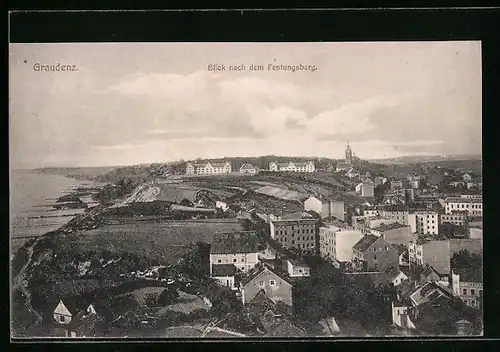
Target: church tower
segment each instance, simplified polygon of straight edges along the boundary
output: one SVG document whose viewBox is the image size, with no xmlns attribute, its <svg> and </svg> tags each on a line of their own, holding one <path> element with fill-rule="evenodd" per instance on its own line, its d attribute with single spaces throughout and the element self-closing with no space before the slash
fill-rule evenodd
<svg viewBox="0 0 500 352">
<path fill-rule="evenodd" d="M 347 144 L 345 152 L 345 162 L 352 165 L 353 153 L 349 145 L 349 143 L 347 140 Z"/>
</svg>

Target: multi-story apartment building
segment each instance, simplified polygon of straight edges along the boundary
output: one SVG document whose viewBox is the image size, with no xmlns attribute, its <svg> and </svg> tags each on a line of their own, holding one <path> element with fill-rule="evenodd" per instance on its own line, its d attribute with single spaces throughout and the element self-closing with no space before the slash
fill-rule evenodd
<svg viewBox="0 0 500 352">
<path fill-rule="evenodd" d="M 318 221 L 315 219 L 294 219 L 290 220 L 274 220 L 270 222 L 270 230 L 271 238 L 275 240 L 279 244 L 284 247 L 292 248 L 296 248 L 304 250 L 316 250 L 316 239 L 318 232 Z"/>
<path fill-rule="evenodd" d="M 440 217 L 440 222 L 441 224 L 448 223 L 453 224 L 459 226 L 463 226 L 466 224 L 468 215 L 467 211 L 456 211 L 449 214 L 441 214 Z"/>
<path fill-rule="evenodd" d="M 465 250 L 469 251 L 469 253 L 482 254 L 483 250 L 482 243 L 482 239 L 448 239 L 450 240 L 414 241 L 410 242 L 408 246 L 410 266 L 415 265 L 425 266 L 427 264 L 431 266 L 440 274 L 450 274 L 451 259 L 455 253 Z"/>
<path fill-rule="evenodd" d="M 381 237 L 390 244 L 394 244 L 407 246 L 411 241 L 414 241 L 416 236 L 411 233 L 410 226 L 397 223 L 393 223 L 391 224 L 383 224 L 371 230 L 371 234 L 376 236 Z"/>
<path fill-rule="evenodd" d="M 289 161 L 291 162 L 269 162 L 269 171 L 282 172 L 308 172 L 310 173 L 315 172 L 315 165 L 313 161 L 301 162 L 295 162 Z"/>
<path fill-rule="evenodd" d="M 210 273 L 212 277 L 213 267 L 219 265 L 224 265 L 233 264 L 240 272 L 247 272 L 256 266 L 259 262 L 258 250 L 257 246 L 256 235 L 254 231 L 242 231 L 244 232 L 228 233 L 224 233 L 216 234 L 210 248 Z"/>
<path fill-rule="evenodd" d="M 353 247 L 353 263 L 361 266 L 363 271 L 374 271 L 379 270 L 383 271 L 392 268 L 399 268 L 399 255 L 396 249 L 384 240 L 383 238 L 372 235 L 366 235 L 357 242 Z"/>
<path fill-rule="evenodd" d="M 465 271 L 452 270 L 452 287 L 454 295 L 460 297 L 464 302 L 467 305 L 474 308 L 481 309 L 483 308 L 483 282 L 482 273 L 473 273 Z"/>
<path fill-rule="evenodd" d="M 408 215 L 408 223 L 413 233 L 417 233 L 421 235 L 437 235 L 439 232 L 439 213 L 432 211 L 420 211 Z"/>
<path fill-rule="evenodd" d="M 483 216 L 482 200 L 482 196 L 463 195 L 460 197 L 447 197 L 445 200 L 445 214 L 451 214 L 455 211 L 467 211 L 469 216 Z"/>
<path fill-rule="evenodd" d="M 196 163 L 192 163 L 190 162 L 186 163 L 186 174 L 191 175 L 191 174 L 202 175 L 224 174 L 231 173 L 232 171 L 231 163 L 227 161 L 225 162 L 218 162 Z"/>
</svg>

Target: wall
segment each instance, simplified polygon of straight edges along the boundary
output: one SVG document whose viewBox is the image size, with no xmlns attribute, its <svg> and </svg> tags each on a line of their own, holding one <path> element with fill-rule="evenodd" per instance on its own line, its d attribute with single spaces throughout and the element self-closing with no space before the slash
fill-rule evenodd
<svg viewBox="0 0 500 352">
<path fill-rule="evenodd" d="M 352 247 L 363 237 L 362 231 L 357 230 L 342 230 L 335 233 L 335 242 L 336 260 L 341 261 L 352 261 L 353 251 Z"/>
<path fill-rule="evenodd" d="M 431 266 L 438 272 L 442 274 L 450 274 L 450 244 L 448 240 L 442 241 L 431 241 L 426 243 L 422 245 L 422 257 L 423 265 L 429 264 Z"/>
<path fill-rule="evenodd" d="M 329 258 L 336 259 L 335 240 L 335 232 L 341 229 L 333 226 L 328 227 L 319 227 L 319 248 L 320 256 L 324 258 Z"/>
<path fill-rule="evenodd" d="M 393 219 L 375 219 L 371 220 L 368 220 L 368 225 L 371 229 L 375 229 L 381 225 L 382 224 L 387 224 L 385 225 L 396 223 L 397 221 Z"/>
<path fill-rule="evenodd" d="M 298 265 L 294 265 L 288 261 L 287 264 L 287 269 L 289 276 L 294 277 L 305 277 L 310 276 L 310 269 L 307 267 Z"/>
<path fill-rule="evenodd" d="M 259 263 L 258 253 L 238 253 L 234 254 L 210 254 L 210 265 L 225 264 L 233 264 L 240 270 L 247 272 L 257 265 L 258 261 Z"/>
<path fill-rule="evenodd" d="M 317 214 L 322 215 L 323 215 L 323 207 L 322 202 L 318 199 L 314 197 L 311 197 L 304 201 L 304 211 L 315 211 Z"/>
<path fill-rule="evenodd" d="M 214 279 L 218 281 L 220 284 L 220 285 L 231 288 L 231 289 L 235 288 L 235 285 L 234 276 L 226 276 L 224 277 L 214 277 Z"/>
<path fill-rule="evenodd" d="M 333 201 L 331 202 L 330 203 L 330 216 L 332 216 L 342 221 L 345 221 L 345 206 L 344 202 L 340 201 Z"/>
<path fill-rule="evenodd" d="M 290 306 L 292 305 L 292 286 L 269 270 L 265 270 L 244 286 L 242 292 L 242 299 L 244 304 L 249 303 L 262 288 L 268 297 L 275 301 L 281 301 Z M 275 280 L 275 286 L 270 286 L 270 280 Z M 259 286 L 262 280 L 263 286 Z"/>
<path fill-rule="evenodd" d="M 483 237 L 483 230 L 479 228 L 469 228 L 469 238 L 472 239 L 482 239 Z"/>
<path fill-rule="evenodd" d="M 406 246 L 410 243 L 408 242 L 415 240 L 416 236 L 412 235 L 410 228 L 410 226 L 406 226 L 408 227 L 403 227 L 391 230 L 384 231 L 382 234 L 384 239 L 389 243 L 392 244 L 401 244 Z"/>
<path fill-rule="evenodd" d="M 455 253 L 459 252 L 461 250 L 467 250 L 471 253 L 482 255 L 483 252 L 483 248 L 482 239 L 451 239 L 450 242 L 450 258 Z"/>
<path fill-rule="evenodd" d="M 368 250 L 363 253 L 364 259 L 367 265 L 367 270 L 378 270 L 383 271 L 391 267 L 398 268 L 399 266 L 399 256 L 396 250 L 383 240 L 379 238 Z M 374 252 L 371 249 L 373 248 L 382 249 Z"/>
</svg>

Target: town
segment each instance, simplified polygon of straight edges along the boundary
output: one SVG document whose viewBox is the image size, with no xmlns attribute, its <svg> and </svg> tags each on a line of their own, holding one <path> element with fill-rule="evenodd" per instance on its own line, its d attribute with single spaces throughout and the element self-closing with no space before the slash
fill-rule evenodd
<svg viewBox="0 0 500 352">
<path fill-rule="evenodd" d="M 471 162 L 429 162 L 404 165 L 375 164 L 358 158 L 347 141 L 343 159 L 266 157 L 183 161 L 170 164 L 131 167 L 99 176 L 107 185 L 93 196 L 100 203 L 86 210 L 82 216 L 56 232 L 30 242 L 21 249 L 14 260 L 19 279 L 14 295 L 14 309 L 18 309 L 17 330 L 22 335 L 42 334 L 59 337 L 217 337 L 394 336 L 481 335 L 483 331 L 482 216 L 482 181 L 480 169 L 471 167 Z"/>
</svg>

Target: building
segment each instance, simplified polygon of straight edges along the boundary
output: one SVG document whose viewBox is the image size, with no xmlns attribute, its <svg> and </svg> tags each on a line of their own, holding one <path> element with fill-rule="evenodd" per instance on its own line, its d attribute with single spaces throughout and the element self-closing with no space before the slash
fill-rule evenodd
<svg viewBox="0 0 500 352">
<path fill-rule="evenodd" d="M 374 183 L 375 187 L 379 187 L 377 186 L 382 185 L 386 183 L 387 182 L 387 178 L 381 176 L 377 176 L 376 178 L 375 176 Z"/>
<path fill-rule="evenodd" d="M 472 176 L 466 173 L 464 175 L 463 173 L 462 179 L 465 181 L 470 181 L 472 180 Z"/>
<path fill-rule="evenodd" d="M 310 173 L 315 172 L 315 165 L 313 161 L 301 162 L 294 162 L 291 161 L 287 162 L 269 162 L 269 171 L 280 172 L 306 172 Z"/>
<path fill-rule="evenodd" d="M 452 272 L 452 282 L 453 294 L 461 299 L 467 306 L 478 309 L 483 309 L 483 281 L 482 272 L 476 272 L 461 270 L 455 270 L 455 268 Z"/>
<path fill-rule="evenodd" d="M 246 231 L 248 232 L 225 233 L 220 233 L 215 235 L 210 249 L 210 273 L 212 277 L 213 268 L 218 265 L 222 265 L 233 264 L 240 272 L 247 272 L 256 266 L 259 261 L 257 238 L 254 231 Z"/>
<path fill-rule="evenodd" d="M 409 296 L 410 301 L 414 307 L 418 307 L 423 304 L 437 300 L 441 297 L 448 299 L 452 299 L 453 297 L 452 293 L 447 289 L 441 286 L 434 282 L 425 282 L 416 288 Z"/>
<path fill-rule="evenodd" d="M 383 199 L 382 202 L 383 204 L 399 206 L 407 204 L 406 203 L 406 194 L 404 190 L 403 189 L 393 190 L 385 194 Z"/>
<path fill-rule="evenodd" d="M 362 272 L 349 272 L 343 273 L 346 275 L 355 276 L 358 280 L 373 284 L 375 286 L 391 284 L 395 287 L 401 285 L 404 281 L 408 280 L 408 276 L 404 273 L 398 268 L 391 269 L 384 271 Z"/>
<path fill-rule="evenodd" d="M 350 146 L 348 140 L 347 143 L 345 151 L 345 159 L 343 162 L 341 161 L 337 163 L 336 171 L 350 170 L 352 168 L 353 164 L 354 154 Z"/>
<path fill-rule="evenodd" d="M 304 201 L 304 211 L 313 211 L 320 215 L 323 218 L 334 217 L 338 219 L 343 221 L 345 217 L 345 213 L 344 202 L 340 201 L 326 200 L 321 200 L 313 196 L 312 196 Z"/>
<path fill-rule="evenodd" d="M 54 310 L 53 315 L 53 320 L 59 324 L 69 324 L 71 321 L 74 315 L 76 315 L 76 312 L 70 312 L 70 311 L 67 307 L 61 299 Z"/>
<path fill-rule="evenodd" d="M 380 214 L 383 218 L 394 220 L 398 223 L 405 225 L 408 225 L 408 221 L 409 211 L 404 208 L 398 207 L 387 207 L 381 209 Z"/>
<path fill-rule="evenodd" d="M 401 180 L 391 180 L 390 183 L 390 189 L 393 190 L 402 189 L 403 187 L 403 181 Z"/>
<path fill-rule="evenodd" d="M 415 326 L 411 319 L 410 309 L 412 307 L 410 302 L 405 302 L 398 300 L 396 300 L 391 303 L 392 313 L 392 321 L 394 325 L 406 329 L 415 329 Z"/>
<path fill-rule="evenodd" d="M 415 240 L 417 238 L 411 232 L 410 226 L 400 224 L 396 222 L 391 224 L 382 224 L 378 227 L 371 230 L 371 234 L 381 237 L 390 244 L 398 244 L 407 246 L 410 242 Z"/>
<path fill-rule="evenodd" d="M 220 264 L 218 265 L 213 265 L 211 275 L 212 278 L 219 282 L 220 285 L 227 287 L 231 289 L 238 289 L 235 280 L 235 276 L 238 271 L 237 267 L 233 264 Z"/>
<path fill-rule="evenodd" d="M 460 196 L 462 197 L 447 197 L 445 200 L 445 214 L 451 214 L 456 211 L 466 211 L 469 216 L 483 216 L 482 201 L 482 196 L 473 198 L 465 195 Z"/>
<path fill-rule="evenodd" d="M 240 168 L 240 172 L 243 173 L 251 174 L 255 174 L 258 172 L 257 168 L 253 165 L 249 163 L 244 163 Z"/>
<path fill-rule="evenodd" d="M 231 163 L 227 161 L 225 162 L 210 162 L 205 163 L 192 163 L 190 162 L 186 163 L 186 174 L 191 175 L 195 174 L 198 175 L 206 175 L 223 174 L 227 174 L 232 172 Z"/>
<path fill-rule="evenodd" d="M 332 225 L 328 225 L 319 228 L 319 246 L 320 256 L 326 259 L 339 262 L 344 262 L 351 261 L 353 257 L 353 246 L 364 236 L 362 231 L 342 228 Z"/>
<path fill-rule="evenodd" d="M 310 268 L 305 262 L 292 259 L 288 259 L 284 262 L 286 263 L 286 268 L 289 276 L 292 277 L 309 277 L 310 275 Z"/>
<path fill-rule="evenodd" d="M 277 242 L 280 245 L 286 248 L 294 248 L 313 251 L 316 249 L 316 236 L 318 232 L 318 221 L 315 219 L 295 219 L 293 220 L 276 220 L 270 222 L 270 230 L 271 238 Z"/>
<path fill-rule="evenodd" d="M 274 302 L 282 302 L 289 306 L 293 306 L 292 293 L 292 284 L 285 279 L 277 274 L 267 266 L 262 266 L 257 268 L 240 282 L 240 287 L 242 302 L 244 304 L 249 304 L 261 290 Z"/>
<path fill-rule="evenodd" d="M 372 235 L 366 235 L 353 246 L 353 263 L 361 267 L 363 271 L 369 271 L 386 270 L 390 268 L 399 268 L 399 256 L 397 251 L 388 243 L 383 238 Z"/>
<path fill-rule="evenodd" d="M 440 274 L 450 274 L 450 249 L 448 240 L 434 240 L 436 241 L 418 242 L 419 241 L 410 242 L 408 246 L 410 267 L 414 265 L 424 266 L 428 265 L 434 268 Z"/>
<path fill-rule="evenodd" d="M 371 179 L 367 178 L 361 182 L 361 183 L 356 186 L 356 193 L 360 194 L 363 197 L 374 197 L 374 183 Z"/>
<path fill-rule="evenodd" d="M 410 242 L 408 246 L 409 250 L 409 257 L 410 265 L 418 265 L 423 266 L 428 265 L 433 267 L 439 274 L 450 274 L 451 270 L 450 265 L 450 261 L 454 254 L 459 252 L 462 250 L 466 250 L 474 254 L 482 254 L 482 239 L 449 239 L 447 240 L 419 241 Z"/>
<path fill-rule="evenodd" d="M 433 211 L 419 211 L 408 215 L 408 222 L 411 228 L 411 233 L 416 233 L 422 235 L 437 235 L 439 232 L 439 216 L 437 212 Z"/>
<path fill-rule="evenodd" d="M 421 187 L 421 177 L 417 176 L 409 176 L 408 178 L 408 182 L 411 188 L 414 189 L 420 189 Z"/>
<path fill-rule="evenodd" d="M 440 217 L 440 223 L 443 224 L 447 223 L 459 226 L 463 226 L 466 225 L 468 216 L 467 211 L 455 211 L 450 214 L 441 214 Z"/>
</svg>

